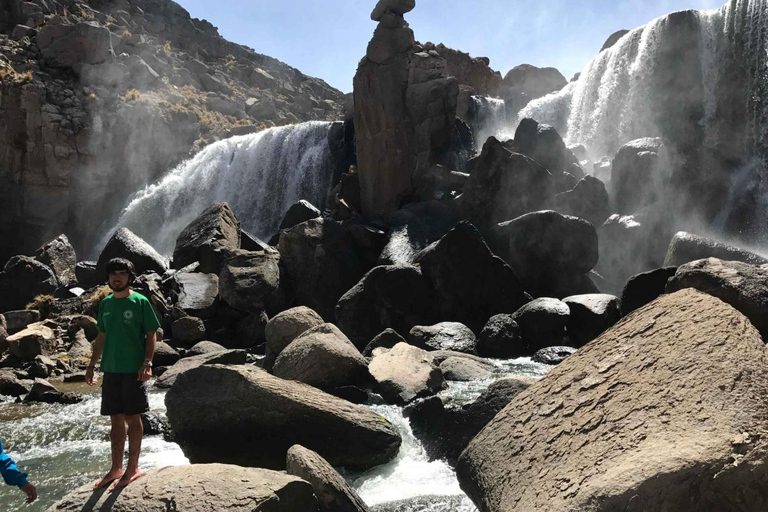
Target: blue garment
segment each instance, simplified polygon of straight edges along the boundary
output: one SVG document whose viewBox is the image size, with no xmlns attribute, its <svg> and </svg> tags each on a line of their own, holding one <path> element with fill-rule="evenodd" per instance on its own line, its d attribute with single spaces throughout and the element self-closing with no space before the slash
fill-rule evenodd
<svg viewBox="0 0 768 512">
<path fill-rule="evenodd" d="M 4 453 L 2 442 L 0 439 L 0 473 L 7 484 L 10 485 L 21 487 L 28 484 L 27 475 L 19 470 L 12 459 L 8 455 Z"/>
</svg>

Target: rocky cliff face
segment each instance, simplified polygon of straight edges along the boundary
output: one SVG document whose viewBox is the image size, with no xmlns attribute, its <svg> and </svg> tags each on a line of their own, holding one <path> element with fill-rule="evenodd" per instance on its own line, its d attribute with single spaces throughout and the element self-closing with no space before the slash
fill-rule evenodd
<svg viewBox="0 0 768 512">
<path fill-rule="evenodd" d="M 312 120 L 333 120 L 340 116 L 345 96 L 323 82 L 279 61 L 223 39 L 209 22 L 192 18 L 182 7 L 170 0 L 92 0 L 85 2 L 66 0 L 0 0 L 0 205 L 0 262 L 17 252 L 30 252 L 46 240 L 65 230 L 79 251 L 90 246 L 95 229 L 136 189 L 156 179 L 161 173 L 207 143 L 230 135 L 249 133 L 273 126 Z"/>
</svg>

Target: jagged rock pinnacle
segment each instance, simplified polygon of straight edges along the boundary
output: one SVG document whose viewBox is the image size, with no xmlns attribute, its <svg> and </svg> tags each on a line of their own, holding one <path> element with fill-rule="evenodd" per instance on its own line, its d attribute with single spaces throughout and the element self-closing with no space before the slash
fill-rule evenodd
<svg viewBox="0 0 768 512">
<path fill-rule="evenodd" d="M 371 13 L 371 19 L 374 21 L 380 21 L 383 15 L 388 12 L 392 12 L 401 16 L 415 8 L 415 0 L 379 0 L 379 1 Z"/>
</svg>

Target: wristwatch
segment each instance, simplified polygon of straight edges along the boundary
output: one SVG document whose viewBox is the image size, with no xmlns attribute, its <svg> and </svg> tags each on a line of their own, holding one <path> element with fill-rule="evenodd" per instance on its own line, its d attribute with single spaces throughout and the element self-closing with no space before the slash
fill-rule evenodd
<svg viewBox="0 0 768 512">
<path fill-rule="evenodd" d="M 143 366 L 147 366 L 151 368 L 153 366 L 151 361 L 144 361 Z"/>
</svg>

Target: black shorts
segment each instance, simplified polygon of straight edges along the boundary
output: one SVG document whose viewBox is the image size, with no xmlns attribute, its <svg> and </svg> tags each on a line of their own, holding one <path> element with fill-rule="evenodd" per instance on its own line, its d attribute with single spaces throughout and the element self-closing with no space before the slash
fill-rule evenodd
<svg viewBox="0 0 768 512">
<path fill-rule="evenodd" d="M 148 381 L 142 382 L 137 380 L 138 372 L 133 373 L 103 373 L 101 415 L 109 416 L 114 415 L 135 415 L 144 413 L 149 411 L 147 388 Z"/>
</svg>

